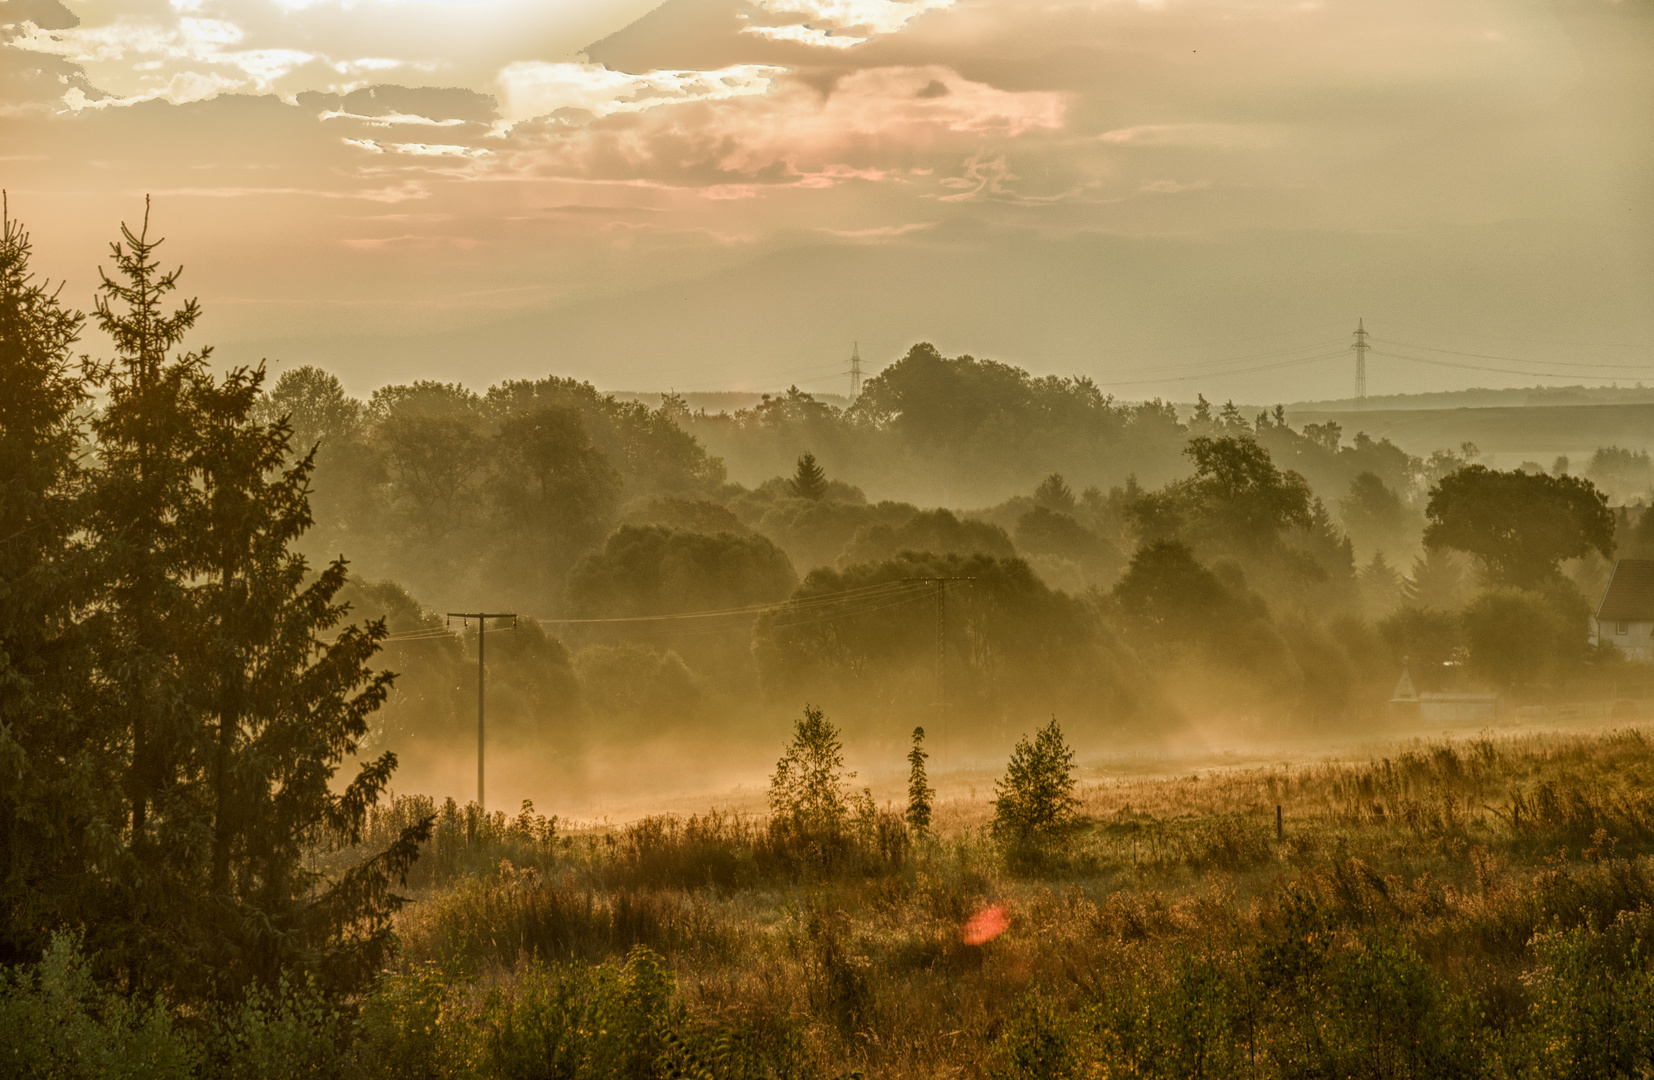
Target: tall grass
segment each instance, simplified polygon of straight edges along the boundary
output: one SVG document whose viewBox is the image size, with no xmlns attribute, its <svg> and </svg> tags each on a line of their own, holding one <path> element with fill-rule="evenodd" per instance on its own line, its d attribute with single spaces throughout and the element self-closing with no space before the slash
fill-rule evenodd
<svg viewBox="0 0 1654 1080">
<path fill-rule="evenodd" d="M 854 813 L 830 836 L 728 813 L 652 818 L 613 829 L 573 829 L 526 809 L 515 816 L 399 799 L 372 824 L 390 836 L 403 818 L 435 811 L 440 821 L 416 883 L 423 898 L 398 916 L 403 956 L 370 997 L 326 1014 L 295 991 L 251 1003 L 239 1027 L 97 998 L 96 988 L 46 994 L 68 968 L 13 975 L 0 1012 L 2 1031 L 63 1030 L 107 1055 L 142 1054 L 143 1038 L 187 1047 L 170 1075 L 208 1075 L 229 1060 L 308 1061 L 399 1076 L 595 1075 L 830 1076 L 857 1070 L 869 1076 L 1633 1076 L 1654 1071 L 1654 807 L 1647 795 L 1654 749 L 1638 730 L 1593 737 L 1536 736 L 1409 744 L 1368 760 L 1082 785 L 1082 815 L 1032 861 L 991 837 L 986 804 L 943 804 L 932 832 L 915 838 L 892 812 Z M 969 944 L 962 929 L 990 909 L 1004 933 Z M 66 1011 L 83 1019 L 54 1028 L 28 1018 Z"/>
</svg>

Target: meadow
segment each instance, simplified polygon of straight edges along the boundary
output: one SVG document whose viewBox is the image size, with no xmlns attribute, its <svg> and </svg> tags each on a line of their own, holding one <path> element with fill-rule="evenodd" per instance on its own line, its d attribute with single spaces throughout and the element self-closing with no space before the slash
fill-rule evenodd
<svg viewBox="0 0 1654 1080">
<path fill-rule="evenodd" d="M 840 833 L 805 835 L 762 816 L 717 812 L 569 831 L 526 807 L 515 816 L 406 796 L 374 813 L 362 847 L 372 851 L 413 819 L 435 811 L 438 824 L 407 884 L 416 898 L 395 917 L 401 951 L 365 996 L 344 1006 L 290 985 L 214 1019 L 109 999 L 77 978 L 73 942 L 60 939 L 35 975 L 14 973 L 0 1015 L 14 1060 L 59 1060 L 57 1075 L 87 1075 L 74 1062 L 126 1060 L 130 1075 L 321 1076 L 1077 1077 L 1082 1076 L 1637 1076 L 1654 1061 L 1654 987 L 1648 963 L 1654 930 L 1654 744 L 1644 727 L 1602 733 L 1501 735 L 1403 743 L 1373 758 L 1080 784 L 1072 823 L 1031 845 L 994 837 L 987 799 L 942 801 L 928 831 L 912 830 L 895 807 L 850 806 Z"/>
</svg>

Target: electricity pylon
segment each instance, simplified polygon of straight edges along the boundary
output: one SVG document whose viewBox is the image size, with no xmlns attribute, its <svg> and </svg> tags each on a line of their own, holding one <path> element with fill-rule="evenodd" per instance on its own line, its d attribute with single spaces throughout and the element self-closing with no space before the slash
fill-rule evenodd
<svg viewBox="0 0 1654 1080">
<path fill-rule="evenodd" d="M 1355 341 L 1352 347 L 1356 357 L 1355 382 L 1355 395 L 1358 408 L 1364 407 L 1366 392 L 1366 355 L 1370 347 L 1367 341 L 1368 335 L 1364 328 L 1364 321 L 1358 318 L 1358 328 L 1355 332 Z"/>
</svg>

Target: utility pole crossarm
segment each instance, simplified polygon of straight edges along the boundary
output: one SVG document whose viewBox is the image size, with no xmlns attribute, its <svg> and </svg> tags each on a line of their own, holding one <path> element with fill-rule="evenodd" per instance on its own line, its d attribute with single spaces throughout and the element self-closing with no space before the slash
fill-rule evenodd
<svg viewBox="0 0 1654 1080">
<path fill-rule="evenodd" d="M 447 618 L 477 619 L 479 624 L 478 640 L 477 733 L 477 802 L 480 809 L 485 809 L 485 687 L 485 657 L 484 646 L 487 630 L 485 620 L 511 618 L 515 629 L 516 613 L 488 613 L 484 612 L 462 613 L 448 612 Z"/>
</svg>

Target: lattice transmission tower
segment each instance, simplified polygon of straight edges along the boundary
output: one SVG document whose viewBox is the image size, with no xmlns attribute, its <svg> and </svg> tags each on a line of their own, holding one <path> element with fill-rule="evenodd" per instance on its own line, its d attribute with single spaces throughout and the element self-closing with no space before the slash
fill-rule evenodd
<svg viewBox="0 0 1654 1080">
<path fill-rule="evenodd" d="M 852 402 L 858 398 L 861 392 L 862 380 L 861 359 L 859 355 L 859 341 L 853 345 L 852 356 L 850 360 L 851 398 Z"/>
<path fill-rule="evenodd" d="M 1352 346 L 1356 358 L 1355 377 L 1355 395 L 1358 408 L 1364 406 L 1366 394 L 1366 356 L 1370 347 L 1367 340 L 1368 334 L 1364 328 L 1364 321 L 1358 318 L 1358 328 L 1354 334 L 1355 340 Z"/>
</svg>

